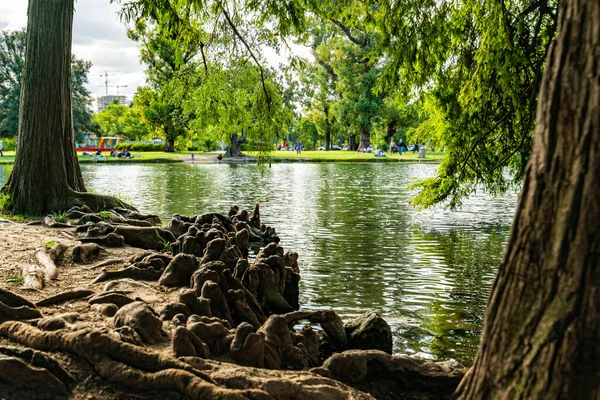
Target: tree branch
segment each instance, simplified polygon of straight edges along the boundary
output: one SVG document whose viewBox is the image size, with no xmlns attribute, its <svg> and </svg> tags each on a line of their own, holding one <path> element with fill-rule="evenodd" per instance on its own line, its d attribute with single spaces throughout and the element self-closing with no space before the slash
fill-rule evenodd
<svg viewBox="0 0 600 400">
<path fill-rule="evenodd" d="M 267 101 L 267 105 L 269 112 L 271 109 L 271 100 L 266 86 L 263 68 L 245 39 L 240 33 L 235 25 L 231 19 L 227 11 L 223 8 L 223 14 L 234 33 L 240 40 L 243 43 L 259 70 L 261 78 L 261 82 Z"/>
<path fill-rule="evenodd" d="M 352 35 L 351 31 L 348 27 L 338 20 L 331 18 L 330 21 L 342 30 L 349 40 L 358 45 L 362 47 L 366 47 L 368 45 L 366 34 L 364 39 L 360 40 Z"/>
</svg>

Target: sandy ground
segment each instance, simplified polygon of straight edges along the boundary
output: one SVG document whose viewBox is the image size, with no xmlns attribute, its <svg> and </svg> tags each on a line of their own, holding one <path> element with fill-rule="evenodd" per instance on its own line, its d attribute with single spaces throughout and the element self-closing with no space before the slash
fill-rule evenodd
<svg viewBox="0 0 600 400">
<path fill-rule="evenodd" d="M 71 229 L 52 229 L 1 220 L 0 228 L 0 286 L 35 302 L 64 291 L 76 289 L 90 289 L 99 293 L 103 291 L 105 283 L 89 284 L 100 273 L 102 269 L 86 269 L 99 261 L 111 258 L 121 258 L 126 259 L 143 250 L 127 246 L 120 248 L 108 248 L 101 258 L 87 265 L 73 264 L 70 247 L 63 255 L 58 265 L 58 278 L 50 282 L 40 291 L 23 289 L 19 280 L 23 267 L 28 264 L 36 264 L 35 249 L 51 241 L 60 242 L 73 246 L 77 243 L 73 237 L 76 233 Z M 162 391 L 158 393 L 134 390 L 121 385 L 109 385 L 100 378 L 85 361 L 66 354 L 50 353 L 70 371 L 79 383 L 68 399 L 182 399 L 182 395 L 172 392 Z M 68 301 L 59 305 L 39 307 L 44 317 L 71 312 L 76 312 L 80 314 L 75 326 L 79 329 L 91 326 L 105 328 L 112 328 L 112 318 L 104 317 L 90 308 L 86 299 Z M 122 282 L 112 289 L 128 291 L 128 296 L 134 299 L 139 298 L 151 304 L 155 310 L 162 305 L 177 298 L 177 290 L 160 287 L 156 282 L 143 282 L 143 286 Z M 0 400 L 43 398 L 43 390 L 41 397 L 25 396 L 15 388 L 7 387 L 0 382 Z M 166 353 L 170 353 L 170 342 L 152 348 Z M 0 337 L 0 346 L 17 345 Z M 164 331 L 171 335 L 170 322 L 165 322 L 163 326 Z M 109 269 L 120 269 L 124 264 L 114 264 Z"/>
</svg>

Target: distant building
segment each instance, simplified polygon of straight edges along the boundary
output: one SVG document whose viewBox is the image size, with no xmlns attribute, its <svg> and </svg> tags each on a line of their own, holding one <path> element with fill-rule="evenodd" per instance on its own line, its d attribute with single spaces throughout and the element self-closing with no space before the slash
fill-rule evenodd
<svg viewBox="0 0 600 400">
<path fill-rule="evenodd" d="M 115 103 L 117 100 L 119 104 L 124 105 L 128 105 L 127 97 L 122 95 L 104 95 L 106 96 L 101 96 L 97 98 L 97 112 L 101 112 L 106 109 L 108 105 Z"/>
</svg>

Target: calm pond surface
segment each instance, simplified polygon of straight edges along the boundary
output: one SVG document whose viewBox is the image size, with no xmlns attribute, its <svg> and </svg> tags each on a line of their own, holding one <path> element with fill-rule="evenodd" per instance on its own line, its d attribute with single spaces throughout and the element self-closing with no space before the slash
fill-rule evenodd
<svg viewBox="0 0 600 400">
<path fill-rule="evenodd" d="M 517 199 L 516 192 L 497 198 L 478 194 L 466 200 L 459 211 L 440 209 L 416 211 L 407 203 L 412 194 L 405 187 L 412 179 L 432 176 L 436 165 L 414 164 L 275 164 L 271 168 L 260 169 L 255 165 L 201 164 L 165 164 L 159 165 L 117 165 L 81 166 L 88 188 L 97 192 L 115 194 L 128 200 L 142 211 L 159 214 L 167 219 L 175 212 L 188 215 L 209 212 L 225 212 L 235 203 L 251 211 L 255 203 L 260 203 L 262 221 L 275 228 L 285 249 L 298 252 L 301 272 L 301 306 L 306 309 L 334 309 L 346 319 L 368 311 L 379 312 L 393 327 L 395 353 L 434 359 L 455 359 L 470 366 L 478 344 L 483 312 L 506 242 Z M 10 167 L 3 167 L 3 177 L 7 179 Z"/>
</svg>

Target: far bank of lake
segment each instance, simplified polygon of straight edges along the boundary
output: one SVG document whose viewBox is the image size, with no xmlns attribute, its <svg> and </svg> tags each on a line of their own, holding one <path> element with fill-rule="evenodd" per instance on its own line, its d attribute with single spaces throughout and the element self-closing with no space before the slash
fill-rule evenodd
<svg viewBox="0 0 600 400">
<path fill-rule="evenodd" d="M 268 154 L 264 154 L 262 161 L 276 163 L 314 162 L 341 163 L 355 162 L 360 163 L 438 163 L 445 157 L 445 153 L 428 153 L 425 158 L 418 158 L 417 153 L 407 152 L 402 155 L 396 154 L 392 155 L 388 154 L 384 157 L 375 157 L 373 153 L 362 153 L 347 151 L 304 151 L 298 154 L 294 151 L 274 151 Z M 191 163 L 218 163 L 217 155 L 224 152 L 176 152 L 172 153 L 162 152 L 138 152 L 132 151 L 133 158 L 127 159 L 109 156 L 107 152 L 103 152 L 103 157 L 85 156 L 78 152 L 78 159 L 81 164 L 141 164 L 152 163 L 165 164 L 186 162 Z M 246 152 L 247 157 L 240 158 L 224 159 L 221 163 L 257 163 L 258 152 Z M 0 158 L 0 165 L 9 165 L 14 163 L 15 151 L 5 151 L 4 156 Z"/>
</svg>

